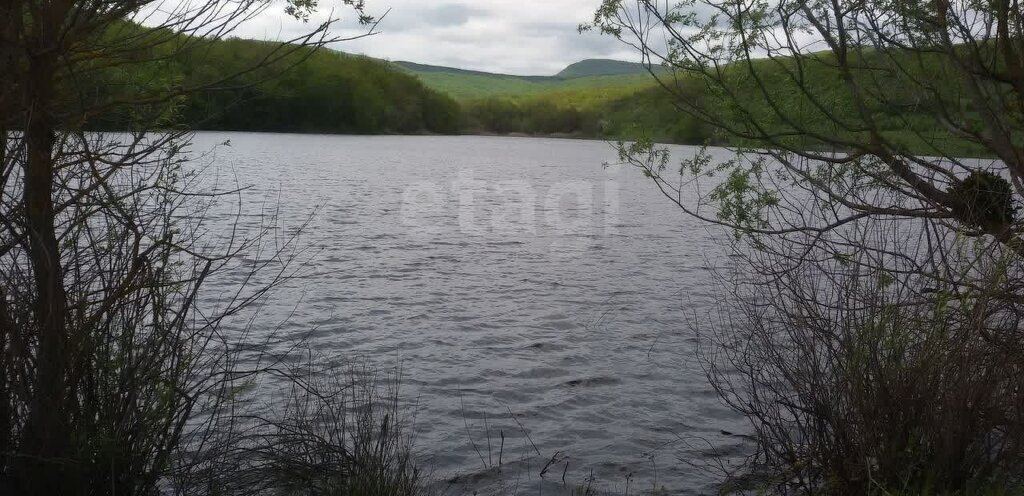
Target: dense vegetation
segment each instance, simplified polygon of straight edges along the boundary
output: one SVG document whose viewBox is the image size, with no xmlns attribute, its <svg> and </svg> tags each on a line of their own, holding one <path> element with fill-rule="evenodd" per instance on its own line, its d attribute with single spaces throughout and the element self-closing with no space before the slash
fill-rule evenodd
<svg viewBox="0 0 1024 496">
<path fill-rule="evenodd" d="M 638 63 L 606 59 L 587 59 L 569 65 L 557 74 L 556 78 L 568 79 L 592 76 L 603 76 L 637 74 L 647 75 L 648 70 L 645 65 Z"/>
<path fill-rule="evenodd" d="M 555 76 L 512 76 L 402 62 L 391 63 L 325 49 L 299 48 L 257 71 L 240 71 L 272 55 L 279 45 L 252 40 L 228 39 L 209 42 L 203 49 L 181 53 L 153 63 L 133 65 L 131 71 L 105 71 L 96 76 L 97 95 L 138 92 L 137 87 L 205 86 L 209 89 L 182 97 L 164 123 L 213 130 L 226 130 L 371 134 L 383 133 L 494 134 L 540 135 L 611 139 L 649 139 L 660 142 L 690 144 L 744 144 L 738 133 L 718 133 L 691 113 L 677 111 L 681 100 L 707 106 L 727 99 L 711 94 L 699 80 L 655 69 L 668 92 L 640 64 L 592 59 L 573 64 Z M 767 95 L 795 112 L 802 123 L 822 118 L 808 101 L 802 101 L 788 75 L 797 61 L 755 61 L 751 68 L 757 79 L 733 67 L 732 90 L 743 103 L 744 112 L 765 114 L 762 124 L 785 134 L 786 123 L 771 117 Z M 879 102 L 875 117 L 887 134 L 917 152 L 935 151 L 936 147 L 962 154 L 980 154 L 976 150 L 951 136 L 913 104 L 913 95 L 907 95 L 907 106 L 893 106 Z M 854 118 L 855 109 L 845 94 L 841 78 L 827 56 L 812 55 L 799 62 L 818 96 L 836 115 Z M 112 112 L 90 120 L 93 128 L 127 128 L 139 116 Z M 111 30 L 133 32 L 146 31 L 136 25 L 120 24 Z M 832 134 L 850 133 L 841 126 L 821 122 Z M 803 136 L 805 146 L 816 147 L 821 144 Z M 927 78 L 929 69 L 925 60 L 919 71 Z M 174 50 L 157 44 L 147 51 Z"/>
<path fill-rule="evenodd" d="M 103 70 L 94 75 L 97 99 L 174 87 L 206 87 L 203 91 L 189 93 L 178 100 L 173 111 L 162 117 L 164 125 L 220 130 L 369 134 L 398 133 L 557 135 L 596 138 L 619 138 L 650 136 L 663 141 L 696 143 L 708 138 L 688 122 L 675 122 L 667 99 L 654 89 L 651 77 L 640 64 L 611 61 L 585 61 L 569 66 L 557 76 L 511 76 L 400 62 L 395 64 L 325 49 L 299 48 L 256 71 L 245 71 L 281 49 L 273 43 L 233 38 L 211 41 L 200 50 L 176 52 L 170 44 L 148 42 L 161 34 L 126 22 L 111 27 L 106 36 L 114 38 L 142 36 L 149 45 L 144 54 L 128 51 L 125 59 L 158 55 L 152 63 L 130 65 L 131 69 Z M 128 129 L 140 118 L 138 107 L 129 112 L 113 111 L 89 118 L 91 128 Z"/>
<path fill-rule="evenodd" d="M 325 49 L 315 50 L 310 47 L 295 47 L 282 57 L 280 44 L 232 38 L 207 42 L 201 50 L 175 52 L 172 45 L 148 47 L 147 52 L 166 52 L 171 55 L 165 60 L 133 65 L 131 71 L 107 70 L 98 75 L 98 91 L 131 94 L 140 86 L 210 87 L 204 91 L 191 93 L 181 99 L 174 114 L 167 117 L 167 123 L 211 130 L 228 130 L 367 134 L 390 133 L 457 133 L 460 129 L 460 108 L 450 97 L 426 87 L 415 78 L 381 61 Z M 128 128 L 138 116 L 115 112 L 93 120 L 93 127 Z M 144 32 L 137 25 L 122 24 L 112 27 L 108 37 L 125 37 L 124 31 Z M 260 65 L 264 59 L 281 57 L 273 63 Z M 245 69 L 260 66 L 258 70 Z"/>
<path fill-rule="evenodd" d="M 554 93 L 605 91 L 618 91 L 648 86 L 652 83 L 649 73 L 641 64 L 604 60 L 586 60 L 570 65 L 554 76 L 524 76 L 500 74 L 395 61 L 394 65 L 422 80 L 427 86 L 447 94 L 460 101 L 483 99 L 494 97 L 521 97 L 545 95 Z"/>
<path fill-rule="evenodd" d="M 888 98 L 871 101 L 865 109 L 858 109 L 846 88 L 846 83 L 829 53 L 814 53 L 795 58 L 752 61 L 748 67 L 724 67 L 723 74 L 729 84 L 711 90 L 704 80 L 690 75 L 659 70 L 657 82 L 649 73 L 645 80 L 620 86 L 601 87 L 592 76 L 573 79 L 581 87 L 556 89 L 538 93 L 497 95 L 462 101 L 466 127 L 470 132 L 495 133 L 550 134 L 609 139 L 649 139 L 657 142 L 687 144 L 719 144 L 763 146 L 758 140 L 743 138 L 765 132 L 799 141 L 790 145 L 809 148 L 839 148 L 831 138 L 841 137 L 851 143 L 862 137 L 863 119 L 869 118 L 885 137 L 913 152 L 934 155 L 983 156 L 987 153 L 954 134 L 931 114 L 932 109 L 918 103 L 918 96 L 891 77 L 879 79 L 871 70 L 857 70 L 851 75 L 864 85 L 887 88 Z M 928 57 L 906 55 L 905 65 L 917 78 L 938 81 L 942 94 L 962 94 L 966 89 Z M 695 112 L 681 112 L 681 107 L 699 108 L 723 117 L 735 125 L 726 129 L 709 125 Z M 858 54 L 864 68 L 883 63 L 879 56 L 867 51 Z M 793 133 L 791 123 L 820 128 L 821 134 Z M 745 128 L 749 119 L 757 119 L 759 130 Z M 810 89 L 813 99 L 798 89 L 801 85 Z M 774 107 L 788 109 L 785 116 L 778 115 Z M 792 78 L 798 66 L 803 75 L 801 79 Z"/>
<path fill-rule="evenodd" d="M 450 133 L 459 131 L 458 108 L 452 99 L 425 87 L 415 79 L 399 73 L 373 59 L 326 50 L 312 53 L 299 65 L 279 78 L 273 78 L 242 90 L 212 91 L 189 101 L 185 114 L 187 120 L 207 128 L 223 129 L 353 133 L 397 132 L 402 133 L 429 132 Z M 220 60 L 241 60 L 239 64 L 251 64 L 262 55 L 260 44 L 244 40 L 228 40 L 216 46 L 212 57 L 186 69 L 187 74 L 206 71 L 216 71 Z"/>
<path fill-rule="evenodd" d="M 395 61 L 398 67 L 422 80 L 427 86 L 451 96 L 460 102 L 463 114 L 463 131 L 469 133 L 494 134 L 551 135 L 593 138 L 631 138 L 648 137 L 661 141 L 679 143 L 701 143 L 710 138 L 710 132 L 693 119 L 686 118 L 675 112 L 670 100 L 657 86 L 648 69 L 642 64 L 612 60 L 590 59 L 571 64 L 554 76 L 515 76 Z M 666 74 L 663 69 L 655 67 L 657 73 Z"/>
<path fill-rule="evenodd" d="M 348 133 L 414 133 L 421 132 L 454 133 L 459 130 L 458 107 L 450 98 L 426 88 L 417 80 L 369 58 L 348 55 L 333 51 L 322 50 L 315 53 L 298 55 L 309 58 L 282 75 L 241 90 L 208 92 L 188 102 L 185 113 L 186 119 L 209 129 L 302 132 Z M 216 44 L 208 59 L 196 61 L 185 68 L 187 77 L 204 72 L 217 72 L 224 61 L 245 65 L 257 61 L 266 46 L 252 41 L 235 39 Z"/>
<path fill-rule="evenodd" d="M 502 134 L 511 133 L 530 135 L 555 135 L 587 138 L 628 139 L 646 138 L 667 143 L 700 144 L 712 139 L 711 129 L 697 120 L 677 112 L 670 99 L 661 89 L 649 84 L 642 86 L 617 89 L 555 92 L 523 98 L 492 97 L 463 103 L 466 127 L 469 132 Z"/>
</svg>

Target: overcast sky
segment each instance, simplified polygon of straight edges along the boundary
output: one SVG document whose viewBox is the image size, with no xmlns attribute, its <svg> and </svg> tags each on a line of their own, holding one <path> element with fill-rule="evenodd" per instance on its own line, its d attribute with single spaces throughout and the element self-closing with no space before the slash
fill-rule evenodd
<svg viewBox="0 0 1024 496">
<path fill-rule="evenodd" d="M 601 0 L 366 0 L 368 12 L 378 17 L 391 10 L 378 26 L 379 35 L 337 44 L 331 48 L 381 58 L 521 75 L 552 75 L 567 65 L 585 58 L 610 58 L 624 60 L 638 60 L 636 54 L 612 38 L 592 33 L 577 34 L 577 25 L 590 19 Z M 244 24 L 235 34 L 241 37 L 263 39 L 280 39 L 301 33 L 304 26 L 283 14 L 283 5 L 273 5 L 261 16 Z M 344 20 L 334 34 L 352 34 L 354 25 L 352 11 L 340 9 L 336 11 Z M 331 0 L 321 0 L 321 6 L 329 8 Z"/>
</svg>

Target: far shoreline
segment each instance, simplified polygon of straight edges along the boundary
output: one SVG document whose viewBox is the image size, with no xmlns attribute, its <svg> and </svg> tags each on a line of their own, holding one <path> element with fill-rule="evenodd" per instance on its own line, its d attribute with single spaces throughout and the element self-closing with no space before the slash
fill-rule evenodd
<svg viewBox="0 0 1024 496">
<path fill-rule="evenodd" d="M 374 137 L 474 137 L 532 139 L 548 139 L 605 142 L 612 143 L 621 141 L 630 142 L 636 141 L 636 138 L 613 137 L 596 137 L 569 133 L 533 134 L 515 132 L 511 133 L 473 132 L 451 134 L 427 132 L 405 133 L 337 133 L 308 131 L 279 131 L 257 130 L 221 129 L 196 129 L 189 132 L 198 133 L 241 133 L 287 135 L 328 136 L 373 138 Z M 667 142 L 655 140 L 656 144 L 662 145 L 685 146 L 705 146 L 702 144 Z M 710 144 L 707 146 L 720 147 L 725 147 L 728 145 L 718 144 Z M 128 131 L 104 130 L 99 132 L 130 132 Z"/>
</svg>

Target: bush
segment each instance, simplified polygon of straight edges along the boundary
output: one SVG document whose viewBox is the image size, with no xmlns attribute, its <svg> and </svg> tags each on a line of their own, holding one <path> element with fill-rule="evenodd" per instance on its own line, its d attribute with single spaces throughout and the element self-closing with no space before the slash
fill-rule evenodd
<svg viewBox="0 0 1024 496">
<path fill-rule="evenodd" d="M 750 419 L 758 446 L 755 462 L 772 475 L 762 483 L 775 493 L 824 491 L 831 494 L 901 493 L 917 494 L 973 492 L 982 488 L 1010 487 L 1020 483 L 1024 464 L 1024 399 L 1019 386 L 1024 383 L 1024 338 L 1018 330 L 1019 302 L 1005 300 L 999 292 L 960 287 L 955 280 L 944 285 L 928 275 L 873 270 L 864 256 L 849 256 L 777 266 L 775 275 L 746 279 L 733 287 L 731 305 L 706 354 L 709 377 L 727 403 Z M 999 266 L 992 266 L 993 288 L 999 288 Z"/>
<path fill-rule="evenodd" d="M 279 392 L 285 396 L 268 407 L 256 401 L 257 389 L 224 403 L 213 415 L 210 429 L 189 440 L 194 450 L 180 459 L 173 484 L 178 493 L 215 495 L 250 494 L 405 496 L 417 496 L 427 492 L 423 479 L 412 458 L 410 439 L 404 432 L 405 422 L 399 406 L 400 371 L 382 375 L 365 366 L 319 368 L 310 366 L 299 374 L 286 374 L 287 387 Z"/>
</svg>

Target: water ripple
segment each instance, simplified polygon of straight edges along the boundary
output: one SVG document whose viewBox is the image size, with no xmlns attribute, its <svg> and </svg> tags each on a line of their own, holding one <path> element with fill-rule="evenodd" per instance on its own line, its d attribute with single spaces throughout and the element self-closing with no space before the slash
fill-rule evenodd
<svg viewBox="0 0 1024 496">
<path fill-rule="evenodd" d="M 686 324 L 687 317 L 707 309 L 715 297 L 707 271 L 721 251 L 703 226 L 682 215 L 634 170 L 601 166 L 616 159 L 614 150 L 599 142 L 467 137 L 353 137 L 199 133 L 194 148 L 201 151 L 229 138 L 233 146 L 217 150 L 217 169 L 257 186 L 246 192 L 249 204 L 281 203 L 276 236 L 295 231 L 318 206 L 319 214 L 300 236 L 299 245 L 313 248 L 302 278 L 288 281 L 263 308 L 255 332 L 277 333 L 275 348 L 285 352 L 293 341 L 306 338 L 316 350 L 341 358 L 370 356 L 383 367 L 402 362 L 406 394 L 416 405 L 416 445 L 435 473 L 482 494 L 495 493 L 512 479 L 523 489 L 557 492 L 563 470 L 571 483 L 591 476 L 621 490 L 627 477 L 638 487 L 665 487 L 669 493 L 695 494 L 713 491 L 715 478 L 678 461 L 707 459 L 710 447 L 680 439 L 705 439 L 737 455 L 746 449 L 721 431 L 742 432 L 743 424 L 718 401 L 695 358 L 696 337 Z M 505 436 L 504 468 L 485 466 L 476 449 L 496 449 L 499 433 Z M 254 230 L 264 223 L 256 209 L 240 218 Z M 540 468 L 554 456 L 558 475 L 539 478 Z M 213 290 L 223 292 L 246 277 L 241 271 Z M 212 211 L 211 222 L 230 222 L 235 216 Z M 249 264 L 267 262 L 265 252 L 241 260 Z"/>
</svg>

